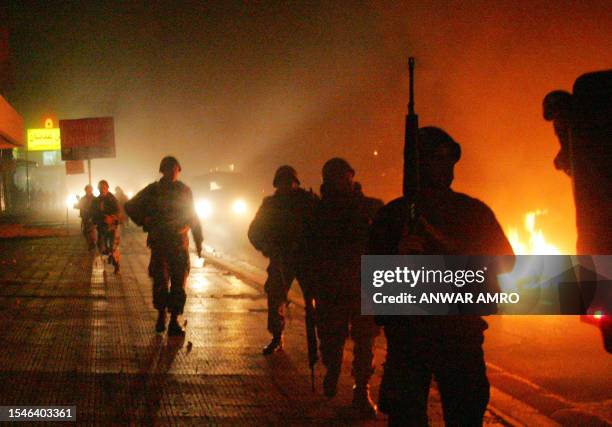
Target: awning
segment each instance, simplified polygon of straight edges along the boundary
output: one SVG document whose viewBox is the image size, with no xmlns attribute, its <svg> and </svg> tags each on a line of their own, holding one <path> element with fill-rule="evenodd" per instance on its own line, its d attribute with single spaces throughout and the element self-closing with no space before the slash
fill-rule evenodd
<svg viewBox="0 0 612 427">
<path fill-rule="evenodd" d="M 0 95 L 0 149 L 23 147 L 25 138 L 24 123 L 23 119 L 7 101 Z"/>
</svg>

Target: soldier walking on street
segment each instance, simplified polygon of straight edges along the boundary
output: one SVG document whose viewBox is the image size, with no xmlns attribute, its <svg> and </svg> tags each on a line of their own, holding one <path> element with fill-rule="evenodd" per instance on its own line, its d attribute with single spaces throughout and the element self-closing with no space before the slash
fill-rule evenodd
<svg viewBox="0 0 612 427">
<path fill-rule="evenodd" d="M 109 192 L 109 183 L 105 180 L 101 180 L 98 185 L 100 195 L 94 199 L 92 208 L 93 214 L 93 219 L 97 227 L 98 239 L 98 249 L 102 255 L 108 255 L 108 262 L 114 266 L 114 272 L 118 273 L 120 269 L 120 254 L 119 250 L 120 236 L 118 228 L 119 220 L 119 208 L 118 203 L 113 194 Z"/>
<path fill-rule="evenodd" d="M 303 292 L 306 309 L 306 317 L 314 331 L 314 311 L 312 290 L 303 273 L 302 267 L 304 233 L 305 225 L 311 221 L 316 199 L 314 195 L 299 187 L 300 182 L 293 167 L 285 165 L 277 169 L 272 183 L 276 190 L 274 195 L 265 198 L 248 230 L 248 237 L 253 246 L 270 260 L 267 270 L 268 276 L 264 288 L 268 297 L 268 330 L 272 335 L 272 341 L 262 350 L 265 356 L 283 348 L 282 336 L 285 325 L 284 311 L 289 289 L 296 278 Z"/>
<path fill-rule="evenodd" d="M 90 184 L 84 187 L 85 195 L 78 200 L 74 207 L 79 210 L 79 215 L 81 219 L 81 230 L 90 251 L 96 248 L 96 228 L 93 219 L 92 205 L 95 198 L 93 194 L 93 188 Z"/>
<path fill-rule="evenodd" d="M 376 407 L 370 399 L 369 381 L 373 371 L 373 342 L 379 331 L 372 316 L 360 315 L 360 300 L 361 294 L 360 279 L 361 257 L 365 252 L 369 229 L 376 212 L 383 205 L 380 200 L 367 197 L 355 189 L 353 180 L 355 172 L 345 159 L 333 158 L 325 163 L 322 172 L 321 201 L 315 210 L 312 228 L 308 234 L 308 248 L 313 258 L 311 267 L 314 271 L 315 291 L 317 306 L 318 329 L 322 359 L 327 370 L 324 380 L 324 394 L 330 398 L 336 395 L 343 357 L 344 344 L 349 335 L 354 342 L 353 375 L 355 382 L 353 390 L 353 406 L 360 418 L 376 417 Z"/>
<path fill-rule="evenodd" d="M 389 415 L 389 424 L 399 426 L 428 425 L 427 411 L 429 390 L 432 377 L 436 379 L 441 396 L 446 426 L 480 426 L 489 400 L 489 386 L 482 347 L 487 323 L 478 315 L 455 315 L 451 316 L 386 316 L 382 320 L 387 341 L 387 355 L 381 387 L 379 404 L 381 410 Z M 379 211 L 371 230 L 368 253 L 375 255 L 418 254 L 425 255 L 507 255 L 505 265 L 494 266 L 500 273 L 512 269 L 513 251 L 492 210 L 481 201 L 450 189 L 454 176 L 454 167 L 461 155 L 460 146 L 443 130 L 433 127 L 418 129 L 420 178 L 421 188 L 416 198 L 416 224 L 410 226 L 408 202 L 403 198 L 392 201 Z M 493 292 L 499 292 L 495 274 L 488 274 L 491 279 L 484 283 Z"/>
<path fill-rule="evenodd" d="M 163 176 L 160 180 L 147 186 L 126 203 L 125 210 L 132 221 L 148 232 L 147 244 L 151 251 L 149 273 L 153 281 L 153 305 L 159 311 L 155 330 L 159 333 L 166 331 L 166 312 L 170 312 L 171 317 L 168 327 L 168 335 L 173 336 L 185 336 L 185 331 L 178 321 L 178 317 L 183 313 L 186 297 L 185 286 L 190 267 L 189 252 L 189 230 L 191 229 L 198 255 L 201 256 L 203 238 L 200 222 L 196 214 L 191 189 L 185 184 L 178 180 L 181 167 L 177 159 L 171 156 L 162 158 L 159 169 Z"/>
</svg>

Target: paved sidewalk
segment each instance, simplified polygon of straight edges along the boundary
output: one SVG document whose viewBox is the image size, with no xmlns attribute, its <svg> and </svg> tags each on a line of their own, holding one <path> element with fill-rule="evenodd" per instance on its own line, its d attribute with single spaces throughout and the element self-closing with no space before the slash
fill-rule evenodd
<svg viewBox="0 0 612 427">
<path fill-rule="evenodd" d="M 188 300 L 185 317 L 188 321 L 186 340 L 169 339 L 153 332 L 156 313 L 152 308 L 150 283 L 147 274 L 148 255 L 141 232 L 125 234 L 122 244 L 124 254 L 121 275 L 113 275 L 111 266 L 104 265 L 101 258 L 89 255 L 80 236 L 4 241 L 0 240 L 2 259 L 0 266 L 0 338 L 0 405 L 76 405 L 78 424 L 156 424 L 185 425 L 222 424 L 289 425 L 334 424 L 385 425 L 385 418 L 363 424 L 350 417 L 350 345 L 346 351 L 339 395 L 331 401 L 323 397 L 321 390 L 323 367 L 317 369 L 317 393 L 311 393 L 302 310 L 295 306 L 290 310 L 285 351 L 269 357 L 261 356 L 261 347 L 269 338 L 266 330 L 266 301 L 261 289 L 212 266 L 193 266 L 188 285 Z M 439 398 L 433 392 L 431 408 L 432 425 L 441 425 Z M 377 396 L 381 361 L 378 354 L 373 393 Z M 487 424 L 495 424 L 500 420 L 488 415 Z"/>
</svg>

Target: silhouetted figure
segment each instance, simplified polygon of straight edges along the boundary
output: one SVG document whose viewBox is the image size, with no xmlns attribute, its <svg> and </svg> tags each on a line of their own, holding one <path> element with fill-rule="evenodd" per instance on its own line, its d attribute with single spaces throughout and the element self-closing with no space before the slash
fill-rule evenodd
<svg viewBox="0 0 612 427">
<path fill-rule="evenodd" d="M 264 199 L 249 228 L 248 237 L 253 246 L 270 260 L 267 270 L 268 276 L 264 288 L 268 297 L 268 330 L 272 335 L 272 341 L 262 350 L 265 356 L 283 348 L 282 336 L 285 325 L 284 309 L 287 302 L 287 295 L 295 278 L 303 292 L 306 308 L 306 319 L 312 331 L 314 331 L 314 318 L 313 295 L 311 287 L 304 276 L 303 267 L 304 234 L 305 224 L 311 222 L 316 199 L 313 194 L 299 187 L 300 183 L 294 168 L 286 165 L 277 169 L 272 183 L 276 190 L 274 195 Z"/>
<path fill-rule="evenodd" d="M 359 416 L 366 418 L 376 416 L 376 408 L 369 396 L 369 381 L 373 371 L 373 342 L 379 330 L 372 316 L 361 316 L 361 288 L 360 281 L 361 257 L 365 252 L 370 225 L 377 211 L 383 205 L 380 200 L 366 197 L 354 188 L 354 170 L 343 158 L 333 158 L 323 165 L 323 183 L 321 187 L 321 200 L 315 210 L 313 225 L 308 237 L 308 248 L 313 258 L 311 264 L 315 277 L 318 330 L 322 360 L 327 370 L 324 381 L 324 393 L 330 398 L 335 396 L 343 358 L 343 351 L 346 339 L 350 336 L 354 343 L 353 376 L 355 380 L 353 399 L 353 406 Z"/>
<path fill-rule="evenodd" d="M 120 272 L 120 254 L 119 250 L 120 236 L 118 228 L 119 222 L 119 209 L 117 200 L 109 190 L 109 186 L 107 180 L 101 180 L 98 185 L 100 195 L 94 199 L 92 207 L 93 220 L 96 225 L 98 237 L 97 241 L 99 250 L 102 255 L 108 255 L 108 262 L 114 266 L 114 273 Z"/>
<path fill-rule="evenodd" d="M 153 305 L 159 311 L 155 330 L 159 333 L 166 331 L 166 312 L 170 311 L 171 317 L 168 327 L 168 335 L 173 336 L 185 336 L 185 330 L 178 322 L 178 318 L 183 312 L 186 299 L 185 285 L 190 270 L 189 247 L 189 230 L 191 230 L 199 256 L 201 256 L 203 238 L 200 222 L 196 213 L 191 188 L 177 179 L 182 169 L 177 159 L 171 156 L 167 156 L 162 159 L 159 169 L 163 176 L 160 180 L 148 185 L 125 204 L 126 213 L 134 223 L 142 227 L 148 233 L 147 244 L 151 251 L 149 274 L 153 280 Z"/>
<path fill-rule="evenodd" d="M 96 245 L 96 227 L 93 218 L 93 203 L 95 198 L 93 194 L 93 187 L 90 185 L 86 185 L 84 189 L 85 195 L 79 199 L 73 208 L 79 209 L 79 215 L 81 219 L 81 230 L 87 244 L 89 250 L 95 249 Z"/>
<path fill-rule="evenodd" d="M 552 122 L 561 147 L 555 159 L 555 167 L 572 177 L 576 209 L 576 222 L 578 235 L 577 246 L 577 254 L 612 254 L 612 234 L 610 226 L 612 222 L 612 70 L 586 74 L 576 80 L 573 94 L 562 91 L 553 91 L 544 98 L 544 118 Z"/>
<path fill-rule="evenodd" d="M 384 331 L 387 339 L 387 357 L 382 381 L 379 405 L 382 411 L 389 414 L 389 425 L 427 425 L 428 394 L 432 377 L 436 379 L 441 396 L 446 424 L 456 426 L 481 425 L 489 398 L 489 386 L 482 347 L 487 324 L 479 315 L 462 315 L 458 316 L 388 316 L 383 318 Z M 454 177 L 454 167 L 461 154 L 460 146 L 445 132 L 438 128 L 427 127 L 419 129 L 419 158 L 421 190 L 417 197 L 417 227 L 409 227 L 409 210 L 405 198 L 395 199 L 380 210 L 372 227 L 368 249 L 368 254 L 513 255 L 512 248 L 490 208 L 481 201 L 454 191 L 450 187 Z M 496 282 L 486 284 L 489 289 L 499 288 Z"/>
<path fill-rule="evenodd" d="M 560 150 L 554 162 L 556 168 L 565 172 L 572 180 L 576 214 L 577 239 L 576 254 L 589 255 L 612 255 L 612 70 L 583 74 L 574 83 L 573 94 L 558 90 L 549 93 L 543 100 L 544 119 L 553 122 L 554 129 L 560 143 Z M 608 352 L 612 352 L 612 318 L 608 313 L 600 322 L 605 347 Z"/>
</svg>

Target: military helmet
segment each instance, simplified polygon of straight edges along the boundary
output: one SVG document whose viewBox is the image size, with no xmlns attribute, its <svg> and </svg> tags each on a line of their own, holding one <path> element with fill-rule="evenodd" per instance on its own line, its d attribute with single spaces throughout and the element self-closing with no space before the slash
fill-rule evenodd
<svg viewBox="0 0 612 427">
<path fill-rule="evenodd" d="M 298 178 L 296 170 L 291 166 L 287 165 L 283 165 L 278 168 L 275 173 L 273 180 L 273 187 L 278 188 L 282 182 L 290 181 L 296 182 L 299 186 L 300 182 Z"/>
<path fill-rule="evenodd" d="M 178 166 L 179 171 L 183 170 L 182 169 L 180 164 L 177 159 L 173 156 L 166 156 L 161 160 L 159 168 L 159 172 L 162 172 L 168 168 L 174 167 L 175 165 Z"/>
<path fill-rule="evenodd" d="M 348 172 L 355 174 L 355 171 L 345 159 L 336 157 L 329 160 L 325 163 L 322 169 L 323 180 L 326 181 L 333 180 L 339 177 L 343 176 Z"/>
<path fill-rule="evenodd" d="M 419 128 L 418 133 L 420 148 L 420 156 L 425 157 L 434 152 L 440 145 L 449 145 L 456 162 L 458 162 L 461 157 L 461 147 L 448 133 L 437 127 L 429 126 L 425 127 Z"/>
<path fill-rule="evenodd" d="M 556 119 L 560 114 L 569 112 L 572 102 L 572 96 L 569 92 L 561 90 L 556 90 L 547 94 L 543 100 L 542 107 L 543 105 L 543 116 L 546 121 L 550 121 Z"/>
</svg>

